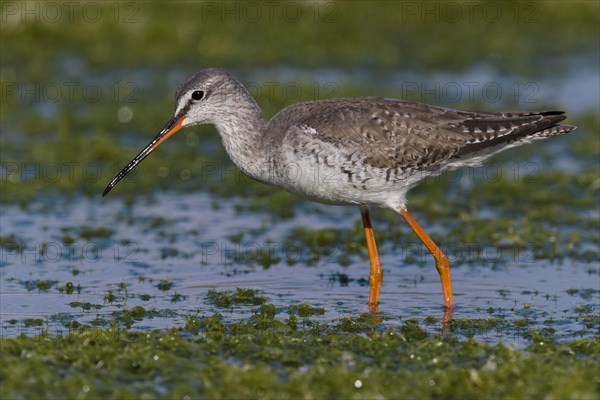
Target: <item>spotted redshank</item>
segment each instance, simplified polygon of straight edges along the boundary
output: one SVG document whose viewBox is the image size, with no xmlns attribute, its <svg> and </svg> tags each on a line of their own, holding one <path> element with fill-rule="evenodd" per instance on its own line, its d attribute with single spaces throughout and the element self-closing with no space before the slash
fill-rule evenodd
<svg viewBox="0 0 600 400">
<path fill-rule="evenodd" d="M 370 291 L 369 304 L 372 310 L 377 308 L 383 275 L 368 209 L 372 205 L 390 208 L 402 216 L 433 256 L 441 280 L 444 306 L 453 307 L 449 259 L 406 210 L 406 194 L 413 187 L 427 177 L 460 167 L 480 165 L 487 158 L 501 151 L 534 141 L 571 132 L 576 127 L 559 123 L 566 118 L 563 111 L 527 112 L 469 112 L 388 98 L 370 97 L 341 98 L 299 103 L 285 108 L 268 121 L 264 120 L 260 108 L 246 89 L 234 76 L 222 69 L 211 68 L 200 71 L 182 84 L 176 92 L 174 116 L 159 133 L 104 189 L 104 196 L 127 174 L 169 137 L 188 125 L 215 124 L 230 159 L 241 171 L 258 181 L 281 188 L 319 202 L 340 205 L 356 205 L 360 207 L 370 261 Z"/>
</svg>

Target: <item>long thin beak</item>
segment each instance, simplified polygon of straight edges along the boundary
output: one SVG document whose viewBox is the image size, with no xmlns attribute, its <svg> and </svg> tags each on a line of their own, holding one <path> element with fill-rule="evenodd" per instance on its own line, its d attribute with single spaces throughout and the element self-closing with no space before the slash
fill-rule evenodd
<svg viewBox="0 0 600 400">
<path fill-rule="evenodd" d="M 171 119 L 154 139 L 130 162 L 124 167 L 106 187 L 103 192 L 103 197 L 107 195 L 114 186 L 132 170 L 145 158 L 171 136 L 182 128 L 184 127 L 183 122 L 185 119 L 185 115 L 179 117 L 175 117 Z"/>
</svg>

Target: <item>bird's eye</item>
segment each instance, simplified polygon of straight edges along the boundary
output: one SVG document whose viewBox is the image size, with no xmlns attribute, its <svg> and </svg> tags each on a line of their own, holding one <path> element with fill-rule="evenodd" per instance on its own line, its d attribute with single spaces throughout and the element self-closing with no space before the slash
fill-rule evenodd
<svg viewBox="0 0 600 400">
<path fill-rule="evenodd" d="M 200 90 L 199 90 L 192 92 L 192 99 L 198 101 L 196 100 L 201 100 L 204 96 L 204 92 Z"/>
</svg>

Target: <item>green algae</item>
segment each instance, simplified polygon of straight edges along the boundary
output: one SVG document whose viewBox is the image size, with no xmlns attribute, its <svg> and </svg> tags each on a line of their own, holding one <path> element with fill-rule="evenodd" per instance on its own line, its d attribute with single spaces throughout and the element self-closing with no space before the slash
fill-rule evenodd
<svg viewBox="0 0 600 400">
<path fill-rule="evenodd" d="M 376 6 L 359 3 L 297 3 L 292 6 L 277 4 L 266 8 L 262 5 L 246 6 L 237 4 L 227 10 L 220 4 L 210 4 L 178 2 L 177 6 L 171 7 L 152 2 L 132 3 L 115 8 L 112 4 L 98 4 L 99 12 L 105 17 L 92 21 L 86 20 L 84 13 L 69 11 L 69 5 L 59 5 L 62 16 L 73 16 L 44 24 L 19 24 L 19 14 L 11 15 L 2 32 L 9 44 L 19 38 L 21 45 L 3 49 L 4 62 L 23 64 L 25 73 L 39 79 L 47 74 L 48 60 L 54 58 L 57 46 L 61 57 L 69 55 L 69 48 L 76 48 L 91 67 L 100 69 L 113 66 L 116 58 L 122 66 L 133 67 L 145 62 L 143 56 L 149 57 L 156 66 L 171 68 L 173 59 L 184 65 L 197 65 L 200 56 L 218 65 L 237 65 L 242 60 L 251 67 L 269 65 L 285 60 L 287 64 L 311 67 L 360 65 L 375 68 L 412 68 L 461 70 L 492 57 L 502 72 L 515 71 L 521 74 L 531 74 L 540 70 L 555 72 L 563 66 L 555 57 L 563 51 L 566 57 L 595 49 L 588 39 L 597 27 L 597 5 L 593 2 L 578 2 L 576 6 L 566 6 L 559 2 L 515 2 L 487 4 L 457 4 L 446 8 L 441 4 L 424 11 L 419 4 L 400 6 L 391 2 L 379 1 Z M 457 58 L 456 49 L 441 42 L 421 39 L 428 37 L 445 37 L 449 43 L 459 43 L 463 46 L 461 56 Z M 73 29 L 104 39 L 102 43 L 89 44 L 84 37 L 72 34 Z M 186 38 L 208 38 L 190 47 Z M 281 33 L 294 28 L 295 36 L 283 38 Z M 113 51 L 116 44 L 124 51 L 117 55 Z M 174 30 L 171 21 L 177 21 L 181 30 Z M 254 44 L 250 50 L 241 37 Z M 323 42 L 338 44 L 334 46 L 317 46 Z M 550 22 L 561 29 L 548 30 Z M 541 40 L 546 40 L 547 46 L 535 46 Z M 26 51 L 32 47 L 40 49 L 33 53 Z M 488 8 L 493 8 L 495 13 L 486 14 Z"/>
<path fill-rule="evenodd" d="M 32 291 L 37 290 L 41 292 L 46 292 L 50 290 L 50 289 L 58 284 L 58 281 L 52 280 L 27 280 L 22 283 L 27 290 L 28 291 Z"/>
<path fill-rule="evenodd" d="M 67 294 L 73 294 L 74 292 L 75 287 L 72 282 L 67 282 L 61 290 L 62 291 Z M 78 292 L 80 292 L 80 287 L 78 284 Z"/>
<path fill-rule="evenodd" d="M 266 300 L 265 297 L 258 295 L 258 291 L 253 289 L 249 289 L 237 288 L 235 292 L 231 293 L 224 291 L 219 292 L 213 289 L 209 290 L 206 296 L 207 301 L 215 307 L 228 308 L 237 305 L 246 305 L 244 304 L 259 305 L 264 304 Z"/>
<path fill-rule="evenodd" d="M 288 311 L 290 315 L 297 314 L 299 317 L 304 318 L 310 317 L 316 315 L 323 315 L 325 312 L 324 308 L 320 307 L 314 307 L 308 304 L 302 303 L 304 304 L 295 305 L 288 307 Z"/>
<path fill-rule="evenodd" d="M 126 331 L 119 328 L 104 329 L 82 328 L 70 330 L 69 335 L 7 338 L 1 339 L 0 354 L 5 365 L 11 365 L 10 374 L 4 367 L 0 372 L 0 390 L 5 398 L 24 397 L 70 397 L 87 398 L 110 397 L 180 398 L 198 396 L 212 398 L 294 398 L 298 397 L 327 398 L 396 398 L 399 392 L 408 398 L 519 398 L 525 394 L 532 398 L 594 399 L 598 394 L 599 382 L 596 372 L 599 366 L 600 344 L 599 339 L 577 340 L 557 346 L 547 342 L 532 344 L 528 350 L 515 350 L 503 344 L 488 345 L 469 340 L 460 343 L 455 338 L 425 334 L 415 321 L 407 321 L 397 329 L 379 329 L 370 316 L 346 317 L 335 325 L 314 323 L 292 328 L 266 309 L 245 321 L 225 326 L 219 314 L 190 319 L 182 330 L 139 332 Z M 130 310 L 130 319 L 142 318 L 146 311 L 141 307 Z M 538 342 L 542 336 L 531 335 Z"/>
<path fill-rule="evenodd" d="M 91 240 L 95 238 L 110 238 L 114 233 L 114 231 L 108 228 L 102 227 L 96 227 L 84 226 L 79 229 L 79 237 L 86 240 Z"/>
<path fill-rule="evenodd" d="M 89 302 L 84 302 L 74 301 L 76 302 L 72 302 L 68 303 L 69 306 L 73 308 L 79 308 L 83 311 L 89 311 L 93 309 L 98 310 L 102 308 L 102 305 L 97 304 L 93 304 Z"/>
<path fill-rule="evenodd" d="M 156 310 L 151 306 L 119 306 L 119 310 L 101 314 L 91 322 L 81 323 L 75 318 L 59 319 L 67 330 L 64 334 L 48 334 L 49 320 L 28 318 L 10 323 L 38 330 L 38 335 L 32 334 L 0 339 L 0 360 L 11 369 L 0 369 L 0 391 L 4 397 L 114 397 L 123 398 L 144 396 L 148 398 L 205 397 L 324 398 L 328 397 L 395 398 L 400 392 L 411 398 L 508 398 L 526 395 L 537 398 L 591 399 L 599 394 L 600 383 L 595 372 L 600 366 L 600 340 L 597 335 L 585 339 L 563 338 L 559 321 L 539 314 L 534 305 L 527 303 L 515 305 L 511 311 L 487 308 L 488 318 L 427 317 L 402 319 L 389 314 L 381 316 L 369 313 L 325 318 L 325 308 L 305 303 L 278 309 L 257 289 L 239 288 L 233 291 L 207 291 L 207 305 L 230 312 L 234 307 L 239 312 L 232 319 L 202 306 L 192 315 L 187 315 L 179 329 L 138 331 L 146 321 L 156 318 L 171 320 L 181 315 L 175 310 Z M 573 311 L 587 329 L 597 329 L 600 324 L 595 305 L 577 306 Z M 70 306 L 88 312 L 98 312 L 105 306 L 84 302 L 71 302 Z M 130 289 L 123 283 L 114 286 L 114 292 L 121 294 Z M 579 296 L 580 290 L 567 290 L 567 296 Z M 523 342 L 518 350 L 508 343 Z M 483 343 L 493 337 L 494 345 Z"/>
<path fill-rule="evenodd" d="M 174 284 L 175 283 L 170 280 L 168 280 L 162 279 L 156 286 L 157 288 L 162 291 L 168 291 L 172 288 Z"/>
</svg>

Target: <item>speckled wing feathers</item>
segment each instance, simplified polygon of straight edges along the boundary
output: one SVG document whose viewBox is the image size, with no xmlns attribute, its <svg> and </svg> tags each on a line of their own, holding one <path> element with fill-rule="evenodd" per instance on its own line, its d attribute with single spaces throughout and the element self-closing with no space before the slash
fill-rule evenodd
<svg viewBox="0 0 600 400">
<path fill-rule="evenodd" d="M 368 166 L 385 169 L 405 169 L 422 168 L 438 164 L 453 157 L 461 156 L 529 136 L 546 137 L 570 132 L 574 127 L 557 124 L 566 118 L 561 111 L 533 113 L 474 113 L 392 99 L 369 97 L 360 97 L 301 103 L 287 108 L 274 117 L 269 126 L 277 125 L 285 131 L 293 126 L 316 140 L 331 144 L 349 157 L 353 157 Z"/>
<path fill-rule="evenodd" d="M 566 117 L 562 111 L 549 111 L 545 112 L 523 113 L 499 113 L 486 118 L 474 118 L 466 120 L 462 125 L 463 129 L 468 130 L 475 138 L 460 149 L 456 156 L 460 156 L 475 152 L 482 149 L 489 148 L 502 144 L 507 144 L 513 141 L 525 138 L 541 138 L 565 134 L 575 129 L 575 127 L 567 125 L 558 125 Z"/>
</svg>

